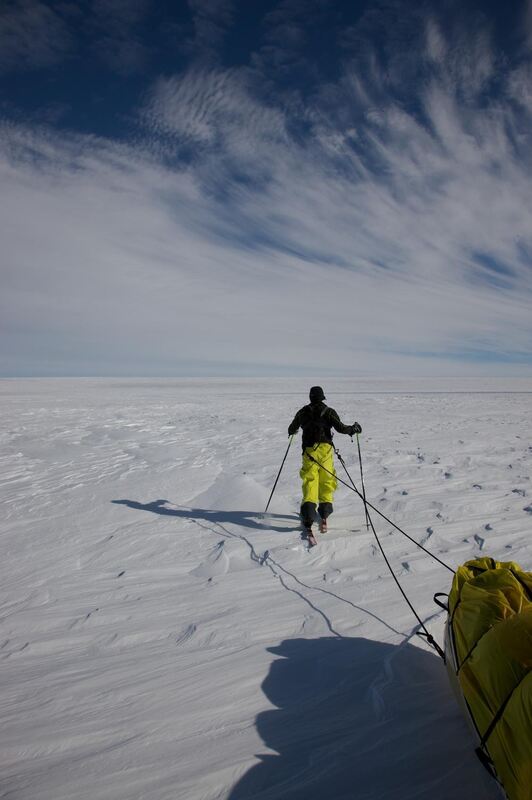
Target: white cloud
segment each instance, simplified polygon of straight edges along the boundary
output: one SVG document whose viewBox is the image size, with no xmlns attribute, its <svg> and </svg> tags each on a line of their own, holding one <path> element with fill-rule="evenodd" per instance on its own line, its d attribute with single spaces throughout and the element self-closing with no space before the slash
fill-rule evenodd
<svg viewBox="0 0 532 800">
<path fill-rule="evenodd" d="M 237 156 L 241 163 L 256 164 L 260 161 L 264 148 L 287 141 L 284 115 L 278 108 L 268 107 L 252 96 L 247 73 L 241 70 L 212 70 L 192 70 L 180 77 L 160 78 L 154 87 L 143 114 L 144 123 L 156 136 L 172 136 L 176 141 L 208 150 L 223 148 L 225 154 Z"/>
<path fill-rule="evenodd" d="M 4 128 L 0 135 L 3 205 L 2 317 L 6 352 L 0 370 L 6 372 L 14 361 L 35 368 L 36 360 L 81 371 L 171 373 L 232 369 L 250 371 L 441 373 L 531 371 L 532 239 L 529 217 L 532 200 L 531 163 L 526 144 L 527 116 L 509 95 L 488 101 L 481 95 L 490 71 L 487 66 L 472 76 L 469 66 L 448 79 L 458 51 L 450 42 L 437 48 L 427 37 L 433 69 L 412 111 L 385 93 L 386 81 L 350 65 L 342 79 L 318 92 L 304 111 L 309 134 L 299 140 L 288 133 L 301 106 L 262 101 L 251 72 L 196 68 L 179 77 L 158 80 L 142 113 L 150 138 L 145 147 L 128 147 L 83 137 L 60 138 L 19 128 Z M 515 96 L 530 92 L 530 75 L 523 67 L 505 77 Z M 190 147 L 188 165 L 170 166 L 175 148 Z M 488 39 L 479 33 L 479 48 L 488 48 Z M 524 366 L 504 366 L 505 358 Z M 488 51 L 484 64 L 494 64 Z M 154 157 L 160 145 L 164 158 Z"/>
<path fill-rule="evenodd" d="M 508 95 L 519 104 L 520 110 L 528 115 L 529 119 L 532 118 L 532 63 L 525 63 L 511 73 L 508 79 Z M 527 144 L 529 138 L 527 135 Z"/>
<path fill-rule="evenodd" d="M 447 53 L 447 48 L 445 40 L 441 32 L 438 24 L 433 18 L 429 18 L 426 25 L 426 48 L 429 59 L 439 64 L 443 62 Z"/>
</svg>

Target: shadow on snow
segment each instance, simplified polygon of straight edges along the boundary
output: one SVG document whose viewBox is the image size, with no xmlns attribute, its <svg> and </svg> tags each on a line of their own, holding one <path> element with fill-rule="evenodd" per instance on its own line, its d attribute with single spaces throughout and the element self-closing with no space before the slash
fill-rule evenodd
<svg viewBox="0 0 532 800">
<path fill-rule="evenodd" d="M 259 713 L 255 725 L 266 746 L 277 753 L 257 756 L 261 761 L 251 768 L 232 789 L 226 800 L 385 800 L 438 800 L 493 797 L 490 783 L 474 756 L 472 740 L 451 692 L 444 666 L 438 657 L 407 642 L 398 646 L 359 638 L 328 637 L 317 639 L 290 639 L 268 650 L 280 658 L 273 662 L 262 687 L 267 698 L 276 708 Z"/>
<path fill-rule="evenodd" d="M 139 510 L 196 521 L 200 520 L 220 524 L 230 524 L 239 525 L 250 529 L 267 530 L 284 533 L 300 529 L 299 525 L 295 527 L 281 527 L 273 525 L 268 522 L 261 523 L 257 518 L 261 516 L 261 512 L 253 511 L 228 511 L 181 507 L 167 507 L 168 500 L 160 499 L 144 504 L 136 501 L 124 499 L 110 501 L 115 504 L 125 505 L 133 509 Z M 289 519 L 299 520 L 298 515 L 285 515 L 268 513 L 267 519 Z"/>
</svg>

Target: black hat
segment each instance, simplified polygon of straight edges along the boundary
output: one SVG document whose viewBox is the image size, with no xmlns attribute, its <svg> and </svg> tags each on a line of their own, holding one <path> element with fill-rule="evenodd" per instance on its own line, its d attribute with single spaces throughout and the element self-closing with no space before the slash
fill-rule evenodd
<svg viewBox="0 0 532 800">
<path fill-rule="evenodd" d="M 310 402 L 318 402 L 326 399 L 323 390 L 321 386 L 315 386 L 310 389 L 309 396 Z"/>
</svg>

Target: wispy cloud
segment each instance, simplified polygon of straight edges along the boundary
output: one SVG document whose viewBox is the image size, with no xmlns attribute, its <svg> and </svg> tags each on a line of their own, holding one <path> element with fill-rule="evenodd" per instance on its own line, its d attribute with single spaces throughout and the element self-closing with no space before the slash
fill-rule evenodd
<svg viewBox="0 0 532 800">
<path fill-rule="evenodd" d="M 449 35 L 432 16 L 420 31 L 418 61 L 423 66 L 407 102 L 399 91 L 400 74 L 389 75 L 379 52 L 356 57 L 348 50 L 339 77 L 317 84 L 307 98 L 292 89 L 274 98 L 259 69 L 198 65 L 181 74 L 156 80 L 140 113 L 142 135 L 137 146 L 4 126 L 0 135 L 2 187 L 11 199 L 3 212 L 5 260 L 1 315 L 5 329 L 4 341 L 19 363 L 30 363 L 36 340 L 43 355 L 65 365 L 77 354 L 81 371 L 136 371 L 163 373 L 242 371 L 454 373 L 532 369 L 532 233 L 529 210 L 532 206 L 531 158 L 528 145 L 532 84 L 529 64 L 502 68 L 487 29 L 476 31 L 467 55 L 462 37 Z M 8 372 L 12 363 L 6 355 L 0 368 Z"/>
<path fill-rule="evenodd" d="M 92 0 L 89 4 L 47 3 L 37 0 L 6 0 L 0 7 L 0 70 L 16 72 L 55 67 L 67 60 L 95 58 L 104 63 L 114 72 L 125 75 L 137 72 L 144 66 L 148 58 L 149 50 L 142 40 L 141 25 L 150 8 L 150 0 Z"/>
<path fill-rule="evenodd" d="M 145 127 L 158 139 L 166 140 L 170 153 L 175 149 L 186 148 L 196 158 L 200 171 L 205 167 L 208 173 L 213 168 L 213 160 L 223 155 L 225 168 L 258 176 L 272 156 L 272 150 L 280 146 L 282 153 L 289 143 L 285 125 L 285 114 L 282 109 L 267 105 L 254 95 L 254 88 L 248 70 L 199 70 L 193 69 L 182 76 L 159 79 L 154 86 L 143 113 Z M 224 171 L 214 167 L 219 175 Z"/>
<path fill-rule="evenodd" d="M 234 0 L 188 0 L 188 4 L 192 17 L 193 35 L 187 40 L 185 48 L 191 58 L 197 62 L 217 62 L 219 58 L 219 49 L 222 44 L 228 30 L 234 20 L 235 4 Z"/>
<path fill-rule="evenodd" d="M 50 5 L 38 0 L 6 0 L 0 9 L 0 71 L 35 69 L 50 66 L 62 60 L 72 47 L 72 40 L 67 26 L 62 18 Z"/>
<path fill-rule="evenodd" d="M 525 37 L 526 43 L 531 50 L 532 48 L 532 0 L 525 0 L 524 21 L 524 25 Z"/>
<path fill-rule="evenodd" d="M 149 52 L 141 37 L 140 26 L 148 12 L 151 0 L 92 0 L 91 12 L 86 21 L 95 33 L 92 48 L 93 52 L 113 70 L 123 75 L 127 75 L 139 72 L 145 65 L 149 56 Z"/>
</svg>

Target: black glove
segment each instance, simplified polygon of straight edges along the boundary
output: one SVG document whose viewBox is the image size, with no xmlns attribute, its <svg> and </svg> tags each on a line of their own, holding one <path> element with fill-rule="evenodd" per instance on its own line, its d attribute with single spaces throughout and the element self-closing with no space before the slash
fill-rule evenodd
<svg viewBox="0 0 532 800">
<path fill-rule="evenodd" d="M 349 435 L 353 436 L 355 434 L 359 434 L 363 431 L 359 423 L 355 422 L 350 428 Z"/>
</svg>

